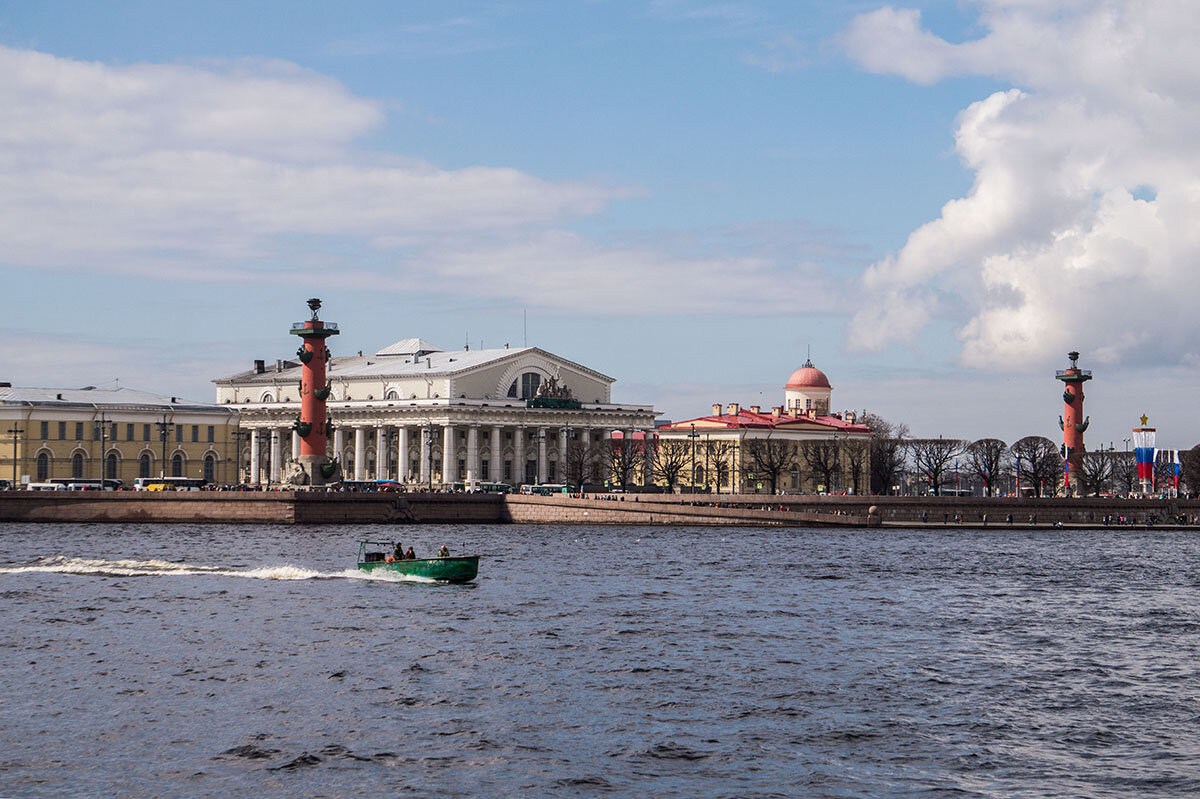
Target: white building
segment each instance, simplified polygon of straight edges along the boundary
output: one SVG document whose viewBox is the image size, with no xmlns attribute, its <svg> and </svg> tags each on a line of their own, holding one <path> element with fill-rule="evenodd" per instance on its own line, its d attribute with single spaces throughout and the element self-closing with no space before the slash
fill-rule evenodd
<svg viewBox="0 0 1200 799">
<path fill-rule="evenodd" d="M 586 448 L 611 438 L 612 431 L 651 431 L 656 415 L 652 406 L 615 404 L 610 401 L 613 378 L 535 347 L 448 351 L 411 337 L 369 355 L 334 357 L 330 363 L 328 412 L 335 429 L 329 454 L 341 463 L 345 479 L 391 479 L 414 486 L 444 486 L 456 483 L 502 482 L 510 484 L 566 482 L 568 441 Z M 279 360 L 272 364 L 256 360 L 254 369 L 217 380 L 217 404 L 236 406 L 246 438 L 241 452 L 253 483 L 280 482 L 293 453 L 299 453 L 299 436 L 292 430 L 300 408 L 298 385 L 302 368 L 298 360 Z M 603 457 L 596 457 L 588 476 L 604 479 Z"/>
</svg>

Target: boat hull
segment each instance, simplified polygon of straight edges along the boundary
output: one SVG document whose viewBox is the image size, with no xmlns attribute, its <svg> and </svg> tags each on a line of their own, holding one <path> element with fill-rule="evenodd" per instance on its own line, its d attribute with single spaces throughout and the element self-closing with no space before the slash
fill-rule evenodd
<svg viewBox="0 0 1200 799">
<path fill-rule="evenodd" d="M 367 572 L 382 571 L 395 572 L 403 575 L 454 583 L 463 583 L 471 581 L 477 576 L 479 556 L 464 556 L 423 559 L 361 562 L 357 564 L 359 569 Z"/>
</svg>

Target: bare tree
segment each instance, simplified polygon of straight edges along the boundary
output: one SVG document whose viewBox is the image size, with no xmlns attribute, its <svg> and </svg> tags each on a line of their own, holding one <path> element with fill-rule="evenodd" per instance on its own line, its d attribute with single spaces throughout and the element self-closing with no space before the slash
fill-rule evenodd
<svg viewBox="0 0 1200 799">
<path fill-rule="evenodd" d="M 657 447 L 653 450 L 651 465 L 655 476 L 666 482 L 669 491 L 674 492 L 681 475 L 691 463 L 691 448 L 688 442 L 668 439 L 659 440 Z"/>
<path fill-rule="evenodd" d="M 1097 495 L 1103 492 L 1105 487 L 1112 477 L 1114 462 L 1113 453 L 1105 451 L 1085 452 L 1081 459 L 1079 471 L 1075 476 L 1079 482 L 1080 492 L 1083 496 Z"/>
<path fill-rule="evenodd" d="M 935 439 L 911 439 L 906 444 L 915 469 L 928 483 L 932 493 L 936 495 L 940 492 L 946 471 L 964 451 L 967 442 L 957 439 L 945 439 L 940 437 Z"/>
<path fill-rule="evenodd" d="M 1113 476 L 1114 482 L 1120 491 L 1127 496 L 1133 492 L 1137 483 L 1136 458 L 1135 454 L 1130 452 L 1115 452 L 1113 462 Z"/>
<path fill-rule="evenodd" d="M 867 469 L 869 456 L 871 451 L 870 442 L 859 439 L 851 439 L 841 444 L 843 458 L 848 468 L 853 491 L 856 495 L 861 493 L 861 483 L 868 478 Z"/>
<path fill-rule="evenodd" d="M 1010 447 L 1015 463 L 1020 484 L 1033 490 L 1038 497 L 1057 493 L 1057 486 L 1062 474 L 1062 459 L 1057 446 L 1051 440 L 1038 436 L 1027 436 L 1015 442 Z"/>
<path fill-rule="evenodd" d="M 732 441 L 719 440 L 706 444 L 706 451 L 712 483 L 715 487 L 717 493 L 720 493 L 721 487 L 728 483 L 733 471 L 733 463 L 735 451 L 735 445 Z"/>
<path fill-rule="evenodd" d="M 905 454 L 904 442 L 910 433 L 906 425 L 891 423 L 879 416 L 864 411 L 858 420 L 871 429 L 869 462 L 870 466 L 870 492 L 877 494 L 890 494 L 893 487 L 904 470 Z"/>
<path fill-rule="evenodd" d="M 832 490 L 834 476 L 838 471 L 838 447 L 833 441 L 806 441 L 801 443 L 799 447 L 800 459 L 812 474 L 819 479 L 827 491 Z"/>
<path fill-rule="evenodd" d="M 743 465 L 748 477 L 764 477 L 769 481 L 772 495 L 776 493 L 780 475 L 794 468 L 797 464 L 796 445 L 792 442 L 772 440 L 769 433 L 766 438 L 746 439 L 743 448 Z"/>
<path fill-rule="evenodd" d="M 1005 474 L 1005 463 L 1008 450 L 1007 444 L 999 439 L 985 438 L 973 442 L 965 449 L 965 463 L 967 473 L 981 482 L 984 488 L 985 496 L 991 497 Z"/>
<path fill-rule="evenodd" d="M 641 446 L 627 435 L 618 440 L 610 438 L 611 448 L 609 454 L 609 463 L 612 475 L 616 482 L 623 487 L 628 486 L 631 476 L 636 473 L 643 462 L 643 455 Z"/>
<path fill-rule="evenodd" d="M 582 487 L 585 483 L 590 482 L 592 467 L 602 455 L 598 445 L 585 444 L 578 440 L 569 440 L 567 448 L 566 459 L 567 481 L 573 485 Z"/>
</svg>

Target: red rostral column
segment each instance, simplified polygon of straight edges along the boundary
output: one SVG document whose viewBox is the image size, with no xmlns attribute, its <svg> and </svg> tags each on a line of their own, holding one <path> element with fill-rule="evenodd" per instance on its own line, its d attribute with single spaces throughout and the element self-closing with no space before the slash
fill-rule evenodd
<svg viewBox="0 0 1200 799">
<path fill-rule="evenodd" d="M 1084 449 L 1083 434 L 1086 430 L 1090 420 L 1084 417 L 1083 410 L 1084 396 L 1083 383 L 1093 378 L 1090 370 L 1080 370 L 1076 362 L 1080 354 L 1076 352 L 1071 352 L 1067 354 L 1071 364 L 1068 369 L 1056 371 L 1056 379 L 1063 381 L 1065 385 L 1063 396 L 1064 412 L 1060 419 L 1060 425 L 1064 433 L 1062 453 L 1065 461 L 1064 474 L 1064 490 L 1068 495 L 1072 494 L 1073 477 L 1078 474 L 1082 464 Z"/>
<path fill-rule="evenodd" d="M 327 362 L 330 356 L 325 341 L 328 337 L 339 334 L 337 323 L 322 322 L 317 316 L 322 302 L 316 297 L 306 301 L 312 312 L 311 320 L 293 323 L 290 333 L 301 337 L 303 342 L 296 353 L 302 364 L 300 389 L 301 411 L 295 427 L 301 438 L 299 462 L 308 474 L 311 484 L 321 484 L 330 480 L 336 471 L 327 454 L 328 421 L 326 403 L 330 391 L 326 377 Z"/>
</svg>

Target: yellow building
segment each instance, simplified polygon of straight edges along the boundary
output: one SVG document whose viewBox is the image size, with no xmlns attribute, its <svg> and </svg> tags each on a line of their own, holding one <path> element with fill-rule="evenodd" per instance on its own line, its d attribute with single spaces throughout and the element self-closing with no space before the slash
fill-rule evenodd
<svg viewBox="0 0 1200 799">
<path fill-rule="evenodd" d="M 759 405 L 744 407 L 737 403 L 713 404 L 711 415 L 668 424 L 657 429 L 657 442 L 653 456 L 656 483 L 720 492 L 747 493 L 769 492 L 862 493 L 869 489 L 869 428 L 857 423 L 854 412 L 830 413 L 832 388 L 825 374 L 809 361 L 791 375 L 784 389 L 784 403 L 764 411 Z"/>
<path fill-rule="evenodd" d="M 80 389 L 26 388 L 0 383 L 0 478 L 18 485 L 58 478 L 117 478 L 130 487 L 137 477 L 176 476 L 198 478 L 217 484 L 238 482 L 235 455 L 239 416 L 236 409 L 194 402 L 126 388 L 102 389 L 91 387 Z"/>
</svg>

